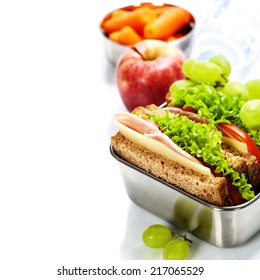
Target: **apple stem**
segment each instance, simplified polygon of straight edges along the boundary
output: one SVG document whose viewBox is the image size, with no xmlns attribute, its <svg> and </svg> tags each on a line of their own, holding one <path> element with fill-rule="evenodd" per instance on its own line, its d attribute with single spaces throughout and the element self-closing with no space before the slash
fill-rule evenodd
<svg viewBox="0 0 260 280">
<path fill-rule="evenodd" d="M 139 53 L 139 50 L 134 46 L 132 46 L 131 49 L 132 49 L 136 52 L 141 56 L 143 60 L 147 60 L 143 55 L 140 51 Z"/>
</svg>

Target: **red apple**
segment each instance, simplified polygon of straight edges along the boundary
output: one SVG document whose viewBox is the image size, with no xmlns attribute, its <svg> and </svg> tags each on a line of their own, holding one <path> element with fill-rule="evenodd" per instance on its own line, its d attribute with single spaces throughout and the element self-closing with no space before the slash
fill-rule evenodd
<svg viewBox="0 0 260 280">
<path fill-rule="evenodd" d="M 158 106 L 165 102 L 165 96 L 168 91 L 171 84 L 175 81 L 185 78 L 181 68 L 185 58 L 183 53 L 178 49 L 163 41 L 148 39 L 138 43 L 123 53 L 116 64 L 115 74 L 115 78 L 118 89 L 123 102 L 126 108 L 131 111 L 138 106 L 145 106 L 150 104 L 154 104 Z"/>
</svg>

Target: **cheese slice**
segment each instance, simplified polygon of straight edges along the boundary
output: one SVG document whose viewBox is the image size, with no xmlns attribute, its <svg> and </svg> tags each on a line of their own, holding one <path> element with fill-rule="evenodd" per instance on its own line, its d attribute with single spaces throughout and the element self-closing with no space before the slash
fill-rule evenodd
<svg viewBox="0 0 260 280">
<path fill-rule="evenodd" d="M 222 136 L 222 141 L 228 144 L 236 149 L 241 152 L 245 154 L 248 154 L 248 151 L 247 144 L 238 140 L 226 136 Z"/>
<path fill-rule="evenodd" d="M 193 161 L 174 151 L 161 142 L 157 140 L 147 137 L 142 134 L 137 132 L 122 124 L 123 123 L 115 122 L 118 127 L 120 132 L 129 140 L 143 147 L 152 152 L 162 155 L 171 160 L 179 163 L 186 167 L 191 169 L 204 175 L 213 176 L 209 168 L 199 163 Z"/>
</svg>

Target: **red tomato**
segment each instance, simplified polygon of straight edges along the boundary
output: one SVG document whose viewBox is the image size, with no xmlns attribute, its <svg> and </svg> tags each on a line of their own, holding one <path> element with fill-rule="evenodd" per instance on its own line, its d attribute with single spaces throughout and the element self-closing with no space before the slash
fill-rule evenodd
<svg viewBox="0 0 260 280">
<path fill-rule="evenodd" d="M 257 159 L 260 164 L 260 151 L 252 138 L 244 131 L 235 125 L 233 124 L 221 123 L 218 125 L 222 127 L 221 128 L 225 130 L 233 137 L 238 140 L 247 144 L 248 150 L 250 154 L 254 155 Z"/>
</svg>

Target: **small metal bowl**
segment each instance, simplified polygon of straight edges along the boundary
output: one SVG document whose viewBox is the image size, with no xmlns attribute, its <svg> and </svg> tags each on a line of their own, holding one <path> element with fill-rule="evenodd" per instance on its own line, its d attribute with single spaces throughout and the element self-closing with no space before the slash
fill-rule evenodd
<svg viewBox="0 0 260 280">
<path fill-rule="evenodd" d="M 107 14 L 102 20 L 100 24 L 100 28 L 104 41 L 104 48 L 105 54 L 109 61 L 115 65 L 120 57 L 130 46 L 121 44 L 118 43 L 109 39 L 108 35 L 102 27 L 104 21 L 111 17 L 111 15 L 115 10 Z M 189 24 L 185 26 L 184 30 L 185 35 L 178 39 L 173 40 L 168 42 L 168 44 L 172 45 L 178 48 L 183 52 L 186 57 L 188 57 L 190 53 L 192 45 L 192 40 L 195 29 L 196 23 L 194 16 L 189 12 L 191 15 L 191 20 Z M 166 4 L 166 3 L 162 4 L 142 3 L 141 4 L 122 7 L 118 9 L 123 10 L 132 11 L 137 8 L 145 6 L 146 7 L 154 7 L 158 8 L 164 6 L 173 7 L 177 5 Z"/>
</svg>

